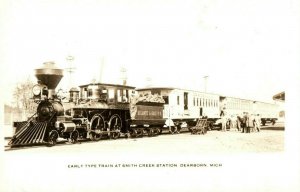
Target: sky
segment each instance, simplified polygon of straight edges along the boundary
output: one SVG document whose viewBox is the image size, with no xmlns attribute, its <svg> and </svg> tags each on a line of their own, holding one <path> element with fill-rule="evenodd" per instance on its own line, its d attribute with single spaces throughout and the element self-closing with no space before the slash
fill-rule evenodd
<svg viewBox="0 0 300 192">
<path fill-rule="evenodd" d="M 9 1 L 5 0 L 0 3 L 1 77 L 1 92 L 4 103 L 10 103 L 12 99 L 12 92 L 17 83 L 29 77 L 35 81 L 33 70 L 42 66 L 43 62 L 54 61 L 58 67 L 67 68 L 69 64 L 66 59 L 69 54 L 74 57 L 72 64 L 76 69 L 72 76 L 74 86 L 90 83 L 93 79 L 100 80 L 105 83 L 120 83 L 120 68 L 124 67 L 127 71 L 128 85 L 142 87 L 149 83 L 145 80 L 150 77 L 152 86 L 169 86 L 204 91 L 204 76 L 208 76 L 207 81 L 207 91 L 224 95 L 264 101 L 272 101 L 272 96 L 289 88 L 291 79 L 297 79 L 299 62 L 299 20 L 298 8 L 300 1 L 274 0 L 225 0 L 169 0 L 155 1 L 145 0 L 141 1 L 135 0 L 122 1 L 118 0 L 89 0 L 85 1 L 73 0 L 33 0 L 29 1 L 23 0 Z M 69 79 L 66 72 L 64 77 L 58 88 L 67 88 Z"/>
</svg>

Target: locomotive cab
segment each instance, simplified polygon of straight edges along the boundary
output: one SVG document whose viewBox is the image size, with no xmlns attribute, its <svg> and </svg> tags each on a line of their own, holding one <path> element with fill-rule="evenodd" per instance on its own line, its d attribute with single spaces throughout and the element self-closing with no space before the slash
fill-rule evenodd
<svg viewBox="0 0 300 192">
<path fill-rule="evenodd" d="M 80 96 L 82 101 L 88 100 L 97 101 L 103 102 L 108 104 L 129 103 L 130 98 L 133 93 L 134 95 L 134 87 L 133 87 L 122 85 L 111 84 L 95 83 L 79 86 L 81 95 Z"/>
</svg>

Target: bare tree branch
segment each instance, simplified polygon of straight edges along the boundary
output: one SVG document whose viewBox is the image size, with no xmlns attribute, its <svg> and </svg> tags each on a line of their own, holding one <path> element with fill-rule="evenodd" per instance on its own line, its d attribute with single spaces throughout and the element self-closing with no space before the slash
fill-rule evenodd
<svg viewBox="0 0 300 192">
<path fill-rule="evenodd" d="M 28 77 L 24 82 L 20 83 L 18 83 L 14 91 L 13 98 L 14 96 L 15 105 L 16 105 L 15 107 L 24 112 L 26 116 L 30 116 L 31 115 L 35 112 L 37 105 L 31 98 L 32 98 L 32 87 L 34 86 L 34 82 Z"/>
</svg>

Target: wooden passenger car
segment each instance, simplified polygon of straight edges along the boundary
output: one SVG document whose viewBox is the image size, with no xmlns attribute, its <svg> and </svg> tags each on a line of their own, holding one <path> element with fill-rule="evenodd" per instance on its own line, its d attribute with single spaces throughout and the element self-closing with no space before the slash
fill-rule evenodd
<svg viewBox="0 0 300 192">
<path fill-rule="evenodd" d="M 223 107 L 226 111 L 228 119 L 229 118 L 238 116 L 243 116 L 244 113 L 246 113 L 251 116 L 251 115 L 254 116 L 258 115 L 260 118 L 262 124 L 264 125 L 268 122 L 270 122 L 274 124 L 278 118 L 279 114 L 279 107 L 277 104 L 273 103 L 268 103 L 264 102 L 238 98 L 225 96 L 220 96 L 220 104 L 222 109 Z"/>
</svg>

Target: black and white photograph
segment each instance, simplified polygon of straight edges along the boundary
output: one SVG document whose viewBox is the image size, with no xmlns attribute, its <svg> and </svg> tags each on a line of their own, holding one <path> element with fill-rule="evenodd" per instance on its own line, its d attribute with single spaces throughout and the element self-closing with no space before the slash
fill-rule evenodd
<svg viewBox="0 0 300 192">
<path fill-rule="evenodd" d="M 185 191 L 189 192 L 200 191 L 216 192 L 220 191 L 295 192 L 300 191 L 300 129 L 299 125 L 300 71 L 300 2 L 296 0 L 239 0 L 85 0 L 1 0 L 0 5 L 0 39 L 1 109 L 0 132 L 2 150 L 0 160 L 0 192 L 59 191 L 66 192 L 97 191 Z"/>
</svg>

